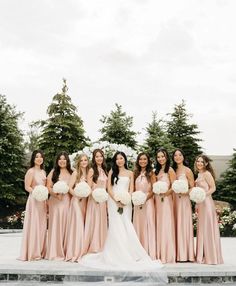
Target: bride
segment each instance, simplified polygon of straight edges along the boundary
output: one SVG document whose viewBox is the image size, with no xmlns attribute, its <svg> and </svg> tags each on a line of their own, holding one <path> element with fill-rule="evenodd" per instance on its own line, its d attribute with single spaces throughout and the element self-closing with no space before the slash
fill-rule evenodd
<svg viewBox="0 0 236 286">
<path fill-rule="evenodd" d="M 137 236 L 131 220 L 132 212 L 132 208 L 131 204 L 125 206 L 121 203 L 115 200 L 115 193 L 120 190 L 132 193 L 134 186 L 133 172 L 129 171 L 127 167 L 127 158 L 124 152 L 117 151 L 112 159 L 112 168 L 109 173 L 108 178 L 108 191 L 109 195 L 108 202 L 108 208 L 109 228 L 103 251 L 95 254 L 88 254 L 82 257 L 79 263 L 85 266 L 100 269 L 112 270 L 113 269 L 120 270 L 155 271 L 161 269 L 163 266 L 160 261 L 155 260 L 155 261 L 150 258 L 142 246 Z M 166 280 L 166 274 L 163 278 L 164 273 L 161 278 Z M 123 210 L 123 212 L 118 212 L 118 208 Z"/>
</svg>

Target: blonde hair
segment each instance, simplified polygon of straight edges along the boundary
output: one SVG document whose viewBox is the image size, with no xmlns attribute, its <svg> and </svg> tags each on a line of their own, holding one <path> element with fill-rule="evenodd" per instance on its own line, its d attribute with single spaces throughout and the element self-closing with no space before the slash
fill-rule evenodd
<svg viewBox="0 0 236 286">
<path fill-rule="evenodd" d="M 212 160 L 207 156 L 203 154 L 199 155 L 198 155 L 195 160 L 194 166 L 194 170 L 197 174 L 198 172 L 197 166 L 196 164 L 198 159 L 201 158 L 203 159 L 203 162 L 205 169 L 206 170 L 210 172 L 214 179 L 215 181 L 215 173 L 211 164 L 211 162 Z"/>
<path fill-rule="evenodd" d="M 80 166 L 81 160 L 84 157 L 86 157 L 88 161 L 88 166 L 86 168 L 86 176 L 88 173 L 88 171 L 90 167 L 89 166 L 89 159 L 87 155 L 83 153 L 79 155 L 77 160 L 76 167 L 77 175 L 76 182 L 80 182 L 80 180 L 83 175 L 83 174 L 82 170 Z"/>
</svg>

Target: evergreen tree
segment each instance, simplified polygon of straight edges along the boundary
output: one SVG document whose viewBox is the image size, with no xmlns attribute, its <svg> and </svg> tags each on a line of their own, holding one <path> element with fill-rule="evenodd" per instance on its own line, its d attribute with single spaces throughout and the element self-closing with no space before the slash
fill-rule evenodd
<svg viewBox="0 0 236 286">
<path fill-rule="evenodd" d="M 47 172 L 52 168 L 54 159 L 56 154 L 60 151 L 66 151 L 70 154 L 76 151 L 81 150 L 86 146 L 89 139 L 85 137 L 85 132 L 82 119 L 77 115 L 77 109 L 72 103 L 70 96 L 66 95 L 68 90 L 65 79 L 63 79 L 63 85 L 62 92 L 55 95 L 52 102 L 47 109 L 47 113 L 49 117 L 47 121 L 42 121 L 42 133 L 39 139 L 39 146 L 45 154 L 46 164 L 45 163 Z"/>
<path fill-rule="evenodd" d="M 131 130 L 131 128 L 133 124 L 133 117 L 125 115 L 127 113 L 122 111 L 122 106 L 116 103 L 115 106 L 116 108 L 113 112 L 112 110 L 109 116 L 104 116 L 103 114 L 102 119 L 99 120 L 105 125 L 99 130 L 103 136 L 99 139 L 102 141 L 107 141 L 111 143 L 121 144 L 125 144 L 125 145 L 135 149 L 137 142 L 135 138 L 137 134 L 137 133 Z"/>
<path fill-rule="evenodd" d="M 34 150 L 39 149 L 39 145 L 40 129 L 41 122 L 39 121 L 34 121 L 29 124 L 29 131 L 27 133 L 27 137 L 28 137 L 26 142 L 25 143 L 25 149 L 30 153 L 32 153 Z"/>
<path fill-rule="evenodd" d="M 156 158 L 156 152 L 158 148 L 163 147 L 167 149 L 170 154 L 174 149 L 174 148 L 169 139 L 165 131 L 164 121 L 161 119 L 157 120 L 157 112 L 153 112 L 152 117 L 152 122 L 148 124 L 147 128 L 145 129 L 147 134 L 147 138 L 145 139 L 144 144 L 141 148 L 149 154 L 154 161 Z"/>
<path fill-rule="evenodd" d="M 229 166 L 226 171 L 222 174 L 218 182 L 217 183 L 217 190 L 214 194 L 214 198 L 220 200 L 228 202 L 234 206 L 235 209 L 236 207 L 236 149 L 232 149 L 234 150 L 233 157 L 229 162 Z"/>
<path fill-rule="evenodd" d="M 23 182 L 25 170 L 24 165 L 23 135 L 18 126 L 18 121 L 22 116 L 23 114 L 16 111 L 14 106 L 9 105 L 6 100 L 6 96 L 0 95 L 0 160 L 1 164 L 0 173 L 0 207 L 1 209 L 9 205 L 16 205 L 19 201 L 25 195 Z"/>
<path fill-rule="evenodd" d="M 170 119 L 167 123 L 167 133 L 170 140 L 172 144 L 175 148 L 181 148 L 184 152 L 189 163 L 191 168 L 193 168 L 194 163 L 196 156 L 202 153 L 201 148 L 198 143 L 202 140 L 196 137 L 199 135 L 198 126 L 195 124 L 190 124 L 189 119 L 193 116 L 187 113 L 186 108 L 185 101 L 182 99 L 182 103 L 174 106 L 174 112 L 170 114 Z"/>
</svg>

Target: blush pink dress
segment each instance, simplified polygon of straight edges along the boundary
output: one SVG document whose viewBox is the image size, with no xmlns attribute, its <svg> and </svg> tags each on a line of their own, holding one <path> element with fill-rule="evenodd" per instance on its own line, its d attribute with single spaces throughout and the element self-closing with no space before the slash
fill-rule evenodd
<svg viewBox="0 0 236 286">
<path fill-rule="evenodd" d="M 223 262 L 220 239 L 220 235 L 218 223 L 215 206 L 214 202 L 211 195 L 207 195 L 205 200 L 201 203 L 197 204 L 198 211 L 197 232 L 197 242 L 196 255 L 196 259 L 198 263 L 212 264 L 222 264 Z M 203 188 L 206 192 L 209 190 L 209 186 L 203 175 L 204 174 L 199 173 L 197 178 L 195 182 L 197 187 Z"/>
<path fill-rule="evenodd" d="M 91 253 L 95 253 L 100 252 L 103 248 L 107 235 L 107 202 L 101 203 L 96 203 L 91 194 L 88 199 L 86 214 L 85 225 L 84 242 L 85 240 L 84 247 L 84 254 Z M 103 169 L 99 167 L 99 176 L 97 180 L 97 184 L 93 183 L 92 192 L 96 187 L 101 188 L 106 188 L 107 184 L 107 177 Z"/>
<path fill-rule="evenodd" d="M 190 200 L 189 195 L 184 195 L 173 193 L 174 197 L 175 223 L 176 221 L 176 260 L 181 262 L 188 261 L 195 261 L 194 250 L 194 238 L 193 234 L 192 213 L 192 208 Z M 185 173 L 177 175 L 177 179 L 185 180 L 188 181 Z"/>
<path fill-rule="evenodd" d="M 78 262 L 79 258 L 82 256 L 84 248 L 84 232 L 85 210 L 85 205 L 87 198 L 78 198 L 77 196 L 73 196 L 71 200 L 66 230 L 66 243 L 65 241 L 66 247 L 66 261 Z M 85 178 L 81 178 L 79 182 L 85 181 Z"/>
<path fill-rule="evenodd" d="M 163 197 L 159 195 L 155 195 L 155 200 L 156 222 L 156 258 L 161 260 L 162 263 L 175 263 L 176 257 L 176 251 L 175 228 L 174 219 L 173 202 L 172 195 L 167 196 L 163 198 Z M 168 173 L 163 173 L 165 172 L 160 171 L 157 177 L 157 181 L 165 181 L 170 187 L 170 181 Z"/>
<path fill-rule="evenodd" d="M 66 246 L 65 242 L 66 234 L 66 228 L 69 210 L 70 204 L 70 195 L 71 194 L 67 193 L 62 196 L 62 200 L 58 199 L 51 195 L 48 202 L 49 210 L 48 233 L 48 243 L 47 248 L 46 259 L 51 260 L 64 260 L 66 255 Z M 69 185 L 70 175 L 69 173 L 65 178 L 59 178 L 59 180 L 64 181 Z"/>
<path fill-rule="evenodd" d="M 156 251 L 155 228 L 155 212 L 154 201 L 153 197 L 147 200 L 140 210 L 140 206 L 134 206 L 133 222 L 135 230 L 140 241 L 142 245 L 146 251 L 152 259 L 156 259 Z M 147 181 L 147 177 L 143 174 L 140 174 L 135 181 L 135 191 L 142 191 L 147 194 L 151 189 L 151 183 Z"/>
<path fill-rule="evenodd" d="M 47 212 L 46 201 L 41 202 L 34 199 L 30 192 L 26 204 L 26 210 L 23 229 L 23 236 L 21 248 L 20 255 L 19 259 L 25 261 L 38 260 L 44 258 L 46 251 L 46 243 L 47 221 Z M 27 171 L 29 172 L 33 172 L 33 179 L 31 187 L 33 188 L 38 185 L 44 185 L 45 187 L 46 181 L 46 175 L 44 170 L 36 170 L 32 168 Z"/>
</svg>

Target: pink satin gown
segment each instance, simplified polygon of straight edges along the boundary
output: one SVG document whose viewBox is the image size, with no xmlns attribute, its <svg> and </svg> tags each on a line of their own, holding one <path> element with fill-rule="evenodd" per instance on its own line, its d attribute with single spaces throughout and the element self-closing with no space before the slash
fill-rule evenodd
<svg viewBox="0 0 236 286">
<path fill-rule="evenodd" d="M 155 195 L 155 199 L 156 221 L 156 258 L 161 260 L 162 263 L 175 263 L 176 257 L 176 249 L 175 242 L 176 244 L 175 235 L 174 215 L 173 206 L 173 202 L 172 195 L 163 198 L 159 195 Z M 170 187 L 170 180 L 168 174 L 161 171 L 160 172 L 157 177 L 158 181 L 165 181 Z"/>
<path fill-rule="evenodd" d="M 85 225 L 85 231 L 84 242 L 85 240 L 84 249 L 84 254 L 89 253 L 93 253 L 100 252 L 103 248 L 107 235 L 107 202 L 101 203 L 96 203 L 91 194 L 88 199 L 86 214 Z M 96 184 L 94 183 L 92 187 L 92 191 L 97 187 L 102 188 L 106 188 L 107 182 L 107 177 L 104 171 L 99 167 L 99 176 Z"/>
<path fill-rule="evenodd" d="M 78 198 L 77 196 L 73 196 L 71 200 L 66 230 L 66 243 L 65 241 L 66 247 L 66 261 L 78 262 L 79 258 L 82 256 L 84 248 L 84 232 L 85 210 L 85 205 L 87 198 Z M 84 181 L 84 177 L 83 179 L 82 177 L 80 181 Z"/>
<path fill-rule="evenodd" d="M 30 193 L 27 200 L 26 206 L 26 210 L 23 229 L 23 235 L 21 248 L 20 255 L 19 259 L 25 261 L 38 260 L 44 258 L 46 251 L 46 243 L 47 221 L 47 212 L 46 201 L 41 202 L 34 199 Z M 33 181 L 31 187 L 33 188 L 38 185 L 44 185 L 45 187 L 46 181 L 46 175 L 44 170 L 36 171 L 32 171 L 34 172 Z M 31 168 L 28 172 L 33 170 Z"/>
<path fill-rule="evenodd" d="M 189 195 L 184 195 L 173 193 L 174 197 L 175 223 L 176 221 L 176 260 L 181 262 L 188 261 L 195 261 L 194 248 L 193 223 L 192 225 L 192 208 L 190 200 Z M 177 179 L 187 180 L 185 173 L 177 175 Z"/>
<path fill-rule="evenodd" d="M 222 264 L 223 262 L 220 239 L 220 235 L 218 223 L 215 206 L 214 202 L 211 195 L 207 195 L 205 200 L 201 203 L 197 204 L 198 211 L 197 232 L 197 242 L 196 255 L 196 259 L 198 263 L 212 264 Z M 207 193 L 209 186 L 203 175 L 199 173 L 197 178 L 195 182 L 197 187 L 202 187 Z"/>
<path fill-rule="evenodd" d="M 140 206 L 134 206 L 133 222 L 135 230 L 140 241 L 143 247 L 152 259 L 156 259 L 156 250 L 155 227 L 155 212 L 154 201 L 153 197 L 148 200 L 145 203 L 140 210 Z M 151 189 L 151 183 L 147 179 L 145 175 L 141 174 L 136 178 L 135 183 L 135 191 L 142 191 L 147 194 Z"/>
<path fill-rule="evenodd" d="M 65 259 L 66 255 L 66 245 L 65 241 L 66 237 L 66 228 L 69 210 L 70 204 L 70 195 L 71 194 L 67 193 L 62 196 L 62 200 L 57 199 L 54 196 L 50 196 L 48 204 L 49 206 L 49 210 L 48 233 L 48 243 L 47 248 L 46 259 L 51 260 L 59 260 L 61 261 Z M 68 174 L 67 178 L 62 178 L 67 184 L 69 183 L 70 175 Z"/>
</svg>

